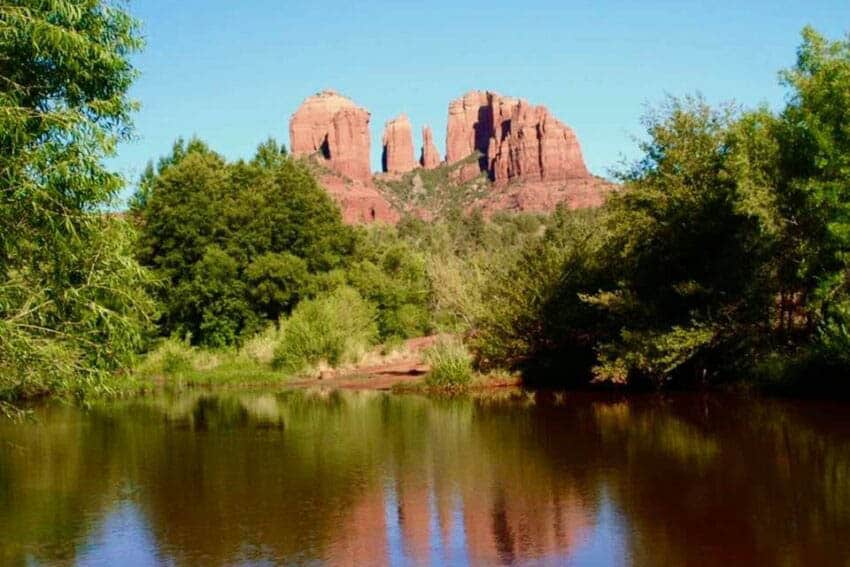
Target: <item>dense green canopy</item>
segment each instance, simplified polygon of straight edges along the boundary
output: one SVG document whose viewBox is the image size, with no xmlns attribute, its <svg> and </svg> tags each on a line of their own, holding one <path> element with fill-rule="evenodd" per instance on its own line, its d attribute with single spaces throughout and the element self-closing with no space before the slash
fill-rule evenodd
<svg viewBox="0 0 850 567">
<path fill-rule="evenodd" d="M 194 342 L 215 347 L 234 343 L 243 333 L 258 331 L 266 320 L 275 321 L 281 314 L 288 313 L 301 298 L 316 292 L 316 276 L 341 267 L 353 250 L 355 239 L 353 230 L 342 223 L 340 211 L 302 163 L 286 157 L 285 151 L 272 140 L 261 145 L 253 161 L 228 163 L 200 141 L 178 142 L 169 156 L 161 160 L 155 172 L 150 169 L 143 179 L 135 205 L 142 231 L 138 258 L 158 275 L 164 285 L 158 289 L 162 307 L 161 327 L 164 334 L 190 335 Z"/>
<path fill-rule="evenodd" d="M 781 74 L 790 91 L 786 108 L 777 115 L 766 109 L 744 112 L 733 105 L 712 109 L 699 97 L 671 99 L 648 115 L 641 159 L 620 173 L 622 185 L 587 229 L 572 222 L 557 227 L 495 286 L 493 306 L 477 342 L 486 360 L 528 367 L 547 367 L 560 382 L 584 375 L 615 382 L 713 381 L 752 377 L 824 376 L 811 365 L 830 365 L 844 372 L 850 359 L 850 294 L 850 63 L 850 39 L 831 43 L 807 27 L 795 66 Z M 596 309 L 591 318 L 582 304 Z"/>
</svg>

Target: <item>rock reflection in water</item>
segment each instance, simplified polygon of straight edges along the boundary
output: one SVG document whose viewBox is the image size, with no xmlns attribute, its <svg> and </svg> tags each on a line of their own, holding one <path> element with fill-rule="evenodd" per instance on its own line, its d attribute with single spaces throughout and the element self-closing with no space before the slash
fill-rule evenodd
<svg viewBox="0 0 850 567">
<path fill-rule="evenodd" d="M 0 424 L 0 564 L 115 562 L 120 556 L 133 563 L 178 564 L 287 563 L 369 564 L 702 564 L 846 564 L 850 559 L 850 425 L 840 404 L 793 403 L 698 396 L 612 398 L 574 394 L 443 400 L 369 392 L 336 393 L 295 391 L 276 394 L 193 394 L 104 405 L 86 413 L 65 406 L 41 409 L 36 423 Z"/>
</svg>

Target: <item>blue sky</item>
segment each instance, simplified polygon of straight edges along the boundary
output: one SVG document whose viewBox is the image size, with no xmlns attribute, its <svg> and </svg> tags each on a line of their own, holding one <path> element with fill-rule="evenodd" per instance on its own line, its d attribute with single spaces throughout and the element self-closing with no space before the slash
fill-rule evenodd
<svg viewBox="0 0 850 567">
<path fill-rule="evenodd" d="M 642 112 L 665 96 L 702 92 L 711 103 L 733 99 L 747 107 L 765 103 L 778 108 L 786 95 L 777 80 L 778 70 L 793 64 L 801 27 L 809 23 L 833 39 L 850 32 L 850 0 L 798 1 L 593 1 L 475 2 L 419 1 L 295 2 L 276 0 L 135 0 L 129 8 L 143 23 L 147 48 L 133 59 L 141 74 L 131 93 L 143 105 L 136 117 L 136 140 L 121 145 L 111 165 L 134 181 L 148 160 L 167 152 L 176 137 L 197 135 L 228 158 L 249 157 L 259 142 L 271 135 L 288 144 L 288 119 L 305 97 L 325 88 L 335 88 L 372 112 L 372 167 L 380 166 L 380 138 L 384 122 L 403 111 L 414 123 L 414 145 L 419 147 L 421 124 L 430 123 L 443 153 L 448 101 L 471 89 L 489 89 L 544 105 L 577 131 L 589 169 L 603 176 L 623 158 L 633 158 Z"/>
</svg>

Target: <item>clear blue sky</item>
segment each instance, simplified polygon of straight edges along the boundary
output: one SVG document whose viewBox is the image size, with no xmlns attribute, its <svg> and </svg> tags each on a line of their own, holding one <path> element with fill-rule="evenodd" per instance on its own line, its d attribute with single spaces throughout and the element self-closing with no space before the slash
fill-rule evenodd
<svg viewBox="0 0 850 567">
<path fill-rule="evenodd" d="M 792 1 L 715 0 L 699 2 L 598 0 L 594 1 L 416 1 L 299 2 L 275 0 L 138 0 L 129 2 L 130 10 L 143 21 L 147 48 L 134 59 L 141 75 L 131 92 L 143 105 L 136 118 L 137 141 L 121 145 L 111 164 L 134 181 L 148 160 L 167 152 L 176 137 L 197 135 L 228 158 L 249 157 L 258 143 L 271 135 L 288 144 L 288 119 L 305 97 L 325 88 L 335 88 L 372 112 L 372 167 L 380 166 L 380 135 L 385 121 L 404 111 L 414 124 L 414 144 L 419 148 L 421 123 L 431 124 L 439 150 L 444 153 L 447 103 L 470 89 L 489 89 L 544 105 L 577 131 L 589 169 L 603 175 L 622 158 L 635 157 L 634 136 L 641 133 L 639 119 L 648 104 L 658 103 L 666 93 L 677 95 L 701 91 L 711 103 L 732 99 L 750 107 L 764 102 L 779 108 L 785 97 L 776 72 L 793 64 L 801 27 L 808 23 L 834 39 L 850 31 L 850 0 Z"/>
</svg>

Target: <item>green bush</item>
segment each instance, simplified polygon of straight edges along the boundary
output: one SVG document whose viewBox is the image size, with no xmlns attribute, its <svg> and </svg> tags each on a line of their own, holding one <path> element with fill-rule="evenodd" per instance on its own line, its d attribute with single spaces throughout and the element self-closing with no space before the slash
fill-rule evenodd
<svg viewBox="0 0 850 567">
<path fill-rule="evenodd" d="M 357 361 L 378 338 L 375 307 L 366 301 L 352 288 L 340 287 L 328 295 L 303 301 L 295 308 L 290 317 L 281 321 L 281 337 L 274 351 L 273 366 L 289 373 L 302 372 L 323 362 L 333 366 Z"/>
<path fill-rule="evenodd" d="M 462 342 L 458 339 L 444 339 L 425 351 L 425 359 L 431 368 L 426 378 L 426 383 L 431 386 L 442 387 L 454 387 L 467 385 L 471 380 L 473 375 L 472 364 L 472 357 Z"/>
<path fill-rule="evenodd" d="M 183 375 L 193 370 L 196 351 L 187 341 L 183 341 L 176 338 L 169 338 L 160 342 L 150 351 L 136 368 L 136 374 L 145 377 L 162 377 Z"/>
<path fill-rule="evenodd" d="M 598 339 L 605 336 L 607 320 L 601 317 L 595 307 L 582 300 L 580 294 L 589 290 L 598 290 L 608 283 L 607 268 L 601 261 L 600 249 L 605 239 L 602 212 L 559 210 L 549 218 L 545 234 L 540 238 L 529 240 L 515 257 L 500 261 L 501 269 L 482 271 L 478 277 L 482 282 L 475 294 L 470 294 L 473 310 L 463 306 L 459 313 L 470 312 L 475 315 L 477 327 L 471 342 L 479 369 L 488 370 L 499 368 L 522 371 L 526 380 L 563 385 L 565 381 L 578 382 L 587 380 L 595 360 L 594 347 Z M 461 272 L 457 277 L 464 283 L 472 279 Z"/>
<path fill-rule="evenodd" d="M 423 255 L 406 242 L 399 240 L 398 232 L 393 228 L 374 227 L 361 232 L 352 260 L 346 271 L 346 282 L 364 298 L 376 306 L 378 330 L 382 341 L 391 337 L 410 338 L 425 334 L 431 329 L 431 319 L 429 310 L 430 284 Z"/>
</svg>

